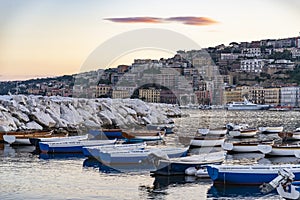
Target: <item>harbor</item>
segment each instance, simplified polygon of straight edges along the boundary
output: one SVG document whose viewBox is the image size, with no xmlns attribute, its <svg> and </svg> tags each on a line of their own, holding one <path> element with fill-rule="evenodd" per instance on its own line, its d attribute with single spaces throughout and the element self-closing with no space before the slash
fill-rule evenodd
<svg viewBox="0 0 300 200">
<path fill-rule="evenodd" d="M 1 199 L 63 199 L 67 197 L 71 199 L 114 199 L 120 196 L 124 199 L 172 199 L 176 198 L 203 199 L 255 199 L 259 198 L 270 199 L 280 199 L 279 195 L 275 189 L 266 194 L 261 192 L 259 185 L 250 185 L 214 184 L 211 178 L 203 176 L 173 175 L 158 175 L 151 173 L 154 169 L 144 163 L 132 164 L 105 165 L 97 160 L 86 157 L 81 153 L 35 153 L 35 146 L 26 146 L 3 144 L 0 145 L 1 171 L 6 171 L 0 175 L 1 183 Z M 247 124 L 251 128 L 283 126 L 284 131 L 292 131 L 299 127 L 299 121 L 300 113 L 296 111 L 282 112 L 277 112 L 264 110 L 250 111 L 206 110 L 185 110 L 187 117 L 174 118 L 174 134 L 169 134 L 164 137 L 164 141 L 153 141 L 145 146 L 137 144 L 132 145 L 141 148 L 148 148 L 189 147 L 190 142 L 181 138 L 195 137 L 199 128 L 201 128 L 200 132 L 204 133 L 207 127 L 222 127 L 229 123 L 236 124 Z M 286 166 L 298 164 L 300 160 L 295 155 L 283 156 L 267 156 L 259 151 L 241 153 L 228 151 L 222 166 L 228 165 L 233 167 L 246 166 Z M 253 141 L 280 140 L 281 138 L 275 133 L 267 134 L 259 132 L 253 137 L 232 137 L 227 134 L 225 142 L 230 143 Z M 206 153 L 210 154 L 223 151 L 222 146 L 218 145 L 209 147 L 190 147 L 188 151 L 192 155 Z M 214 128 L 211 133 L 214 134 L 218 131 Z M 130 145 L 123 148 L 134 148 Z M 207 137 L 210 133 L 206 131 Z"/>
</svg>

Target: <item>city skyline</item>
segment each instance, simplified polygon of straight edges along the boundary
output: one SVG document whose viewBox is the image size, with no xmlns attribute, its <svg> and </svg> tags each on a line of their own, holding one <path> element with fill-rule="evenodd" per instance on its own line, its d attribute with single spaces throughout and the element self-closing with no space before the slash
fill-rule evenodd
<svg viewBox="0 0 300 200">
<path fill-rule="evenodd" d="M 267 39 L 274 39 L 298 36 L 299 14 L 300 3 L 294 0 L 284 1 L 260 1 L 242 2 L 234 0 L 230 1 L 214 1 L 210 2 L 198 1 L 180 2 L 175 4 L 171 1 L 153 1 L 149 3 L 145 1 L 132 1 L 128 2 L 116 1 L 108 2 L 91 0 L 88 5 L 85 1 L 46 1 L 41 2 L 33 1 L 1 1 L 0 24 L 1 29 L 0 36 L 0 80 L 21 80 L 30 78 L 60 76 L 58 75 L 79 73 L 82 65 L 91 52 L 100 45 L 114 36 L 130 31 L 147 28 L 162 29 L 170 30 L 186 36 L 202 47 L 214 46 L 220 44 L 228 44 L 233 41 L 237 42 Z M 156 58 L 165 57 L 172 54 L 169 52 L 139 52 L 123 55 L 112 60 L 113 65 L 124 64 L 131 64 L 133 58 Z M 107 68 L 99 63 L 100 68 Z M 108 57 L 110 55 L 102 55 Z"/>
</svg>

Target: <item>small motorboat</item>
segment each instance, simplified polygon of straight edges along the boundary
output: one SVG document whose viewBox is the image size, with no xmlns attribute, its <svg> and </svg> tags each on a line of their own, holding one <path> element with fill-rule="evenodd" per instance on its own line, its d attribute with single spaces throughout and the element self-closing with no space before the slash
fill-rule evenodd
<svg viewBox="0 0 300 200">
<path fill-rule="evenodd" d="M 198 134 L 202 135 L 203 136 L 213 136 L 218 137 L 225 136 L 227 132 L 227 129 L 225 128 L 218 128 L 214 129 L 206 128 L 208 129 L 203 128 L 199 128 L 201 129 L 198 129 Z"/>
<path fill-rule="evenodd" d="M 153 154 L 157 157 L 167 159 L 172 158 L 183 157 L 187 155 L 188 148 L 167 147 L 169 148 L 157 148 L 137 149 L 125 150 L 113 151 L 107 150 L 107 151 L 99 149 L 98 153 L 93 154 L 93 157 L 98 160 L 104 164 L 108 165 L 115 164 L 134 164 L 154 162 L 153 159 Z"/>
<path fill-rule="evenodd" d="M 114 144 L 116 141 L 116 139 L 112 140 L 90 140 L 74 141 L 70 141 L 50 142 L 39 142 L 39 147 L 41 152 L 44 153 L 82 153 L 82 149 L 84 146 L 88 146 L 105 145 Z"/>
<path fill-rule="evenodd" d="M 66 134 L 53 134 L 53 131 L 48 131 L 50 132 L 39 132 L 30 134 L 26 134 L 10 135 L 3 135 L 3 140 L 9 144 L 14 145 L 31 145 L 30 138 L 51 138 L 56 137 L 54 138 L 62 137 L 66 137 Z"/>
<path fill-rule="evenodd" d="M 64 142 L 71 141 L 76 141 L 87 140 L 88 138 L 88 134 L 84 134 L 86 135 L 74 136 L 57 137 L 35 138 L 29 138 L 30 143 L 35 146 L 37 147 L 35 148 L 39 148 L 39 142 L 53 142 L 66 141 Z"/>
<path fill-rule="evenodd" d="M 194 167 L 198 169 L 203 169 L 204 166 L 208 164 L 218 164 L 222 163 L 225 159 L 226 155 L 226 152 L 222 151 L 218 152 L 206 153 L 201 154 L 188 156 L 180 158 L 168 159 L 159 159 L 156 165 L 157 170 L 152 172 L 156 175 L 183 175 L 187 173 L 189 173 L 185 171 L 189 168 Z M 201 173 L 201 171 L 199 171 L 199 176 Z"/>
<path fill-rule="evenodd" d="M 165 133 L 161 131 L 138 131 L 130 132 L 124 131 L 123 130 L 122 135 L 125 139 L 126 142 L 131 143 L 139 142 L 150 141 L 154 141 L 163 140 Z"/>
<path fill-rule="evenodd" d="M 258 150 L 266 155 L 273 156 L 296 156 L 296 154 L 300 153 L 300 144 L 277 144 L 269 145 L 267 144 L 257 145 Z"/>
<path fill-rule="evenodd" d="M 244 153 L 247 152 L 259 152 L 258 145 L 264 145 L 262 144 L 270 145 L 274 144 L 274 141 L 269 140 L 267 141 L 252 141 L 234 142 L 226 142 L 222 144 L 222 148 L 227 151 L 238 152 Z"/>
<path fill-rule="evenodd" d="M 109 145 L 91 146 L 86 146 L 82 148 L 83 154 L 87 157 L 95 157 L 93 156 L 94 154 L 96 158 L 99 152 L 100 151 L 106 151 L 104 152 L 110 151 L 108 152 L 114 151 L 131 150 L 139 149 L 143 149 L 148 145 L 145 143 L 136 143 L 132 144 L 117 144 Z"/>
<path fill-rule="evenodd" d="M 229 134 L 232 137 L 252 137 L 256 136 L 258 131 L 256 130 L 258 129 L 244 129 L 242 130 L 235 130 L 229 131 L 228 135 Z"/>
<path fill-rule="evenodd" d="M 258 128 L 261 133 L 266 134 L 270 134 L 279 133 L 283 131 L 283 127 L 281 126 L 277 126 L 279 127 L 260 127 Z"/>
<path fill-rule="evenodd" d="M 220 146 L 224 143 L 225 139 L 225 137 L 213 137 L 203 136 L 197 137 L 197 136 L 192 139 L 191 138 L 190 144 L 191 146 L 204 147 Z"/>
</svg>

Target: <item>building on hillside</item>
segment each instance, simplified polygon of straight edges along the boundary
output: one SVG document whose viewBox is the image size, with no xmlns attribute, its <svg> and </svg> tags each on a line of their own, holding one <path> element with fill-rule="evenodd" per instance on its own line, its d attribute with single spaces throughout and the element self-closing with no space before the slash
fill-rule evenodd
<svg viewBox="0 0 300 200">
<path fill-rule="evenodd" d="M 261 104 L 265 104 L 265 91 L 263 87 L 251 87 L 251 89 L 249 91 L 249 101 L 253 102 L 251 103 Z"/>
<path fill-rule="evenodd" d="M 241 60 L 241 64 L 240 69 L 242 71 L 258 73 L 262 72 L 263 68 L 265 64 L 265 61 L 262 59 L 247 59 L 245 60 Z"/>
<path fill-rule="evenodd" d="M 226 89 L 228 90 L 224 90 L 224 92 L 223 105 L 233 102 L 239 102 L 243 101 L 242 94 L 241 90 L 231 89 Z"/>
<path fill-rule="evenodd" d="M 95 96 L 96 98 L 101 97 L 111 97 L 112 90 L 112 86 L 103 84 L 100 84 L 96 86 L 96 91 Z"/>
<path fill-rule="evenodd" d="M 275 106 L 280 105 L 280 88 L 264 88 L 264 100 L 265 104 L 269 105 L 273 105 Z"/>
<path fill-rule="evenodd" d="M 282 87 L 280 90 L 280 104 L 283 106 L 289 106 L 298 107 L 300 105 L 299 103 L 300 95 L 299 97 L 300 92 L 300 88 L 298 87 Z"/>
<path fill-rule="evenodd" d="M 254 58 L 252 57 L 257 57 L 261 56 L 261 48 L 245 48 L 242 50 L 242 54 L 241 55 L 246 57 L 250 57 Z"/>
<path fill-rule="evenodd" d="M 150 88 L 148 89 L 139 89 L 139 99 L 140 99 L 146 102 L 158 103 L 160 102 L 161 90 L 162 89 Z"/>
<path fill-rule="evenodd" d="M 127 90 L 113 90 L 112 93 L 112 98 L 115 99 L 119 99 L 130 98 L 130 92 Z"/>
</svg>

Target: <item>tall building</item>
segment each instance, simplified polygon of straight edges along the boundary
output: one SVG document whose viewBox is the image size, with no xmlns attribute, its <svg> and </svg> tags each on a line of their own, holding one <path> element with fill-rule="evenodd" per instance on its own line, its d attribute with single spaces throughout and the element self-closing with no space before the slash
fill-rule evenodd
<svg viewBox="0 0 300 200">
<path fill-rule="evenodd" d="M 299 102 L 300 97 L 299 99 L 300 88 L 298 87 L 282 87 L 280 91 L 280 104 L 283 106 L 293 106 L 298 107 L 300 105 Z"/>
</svg>

